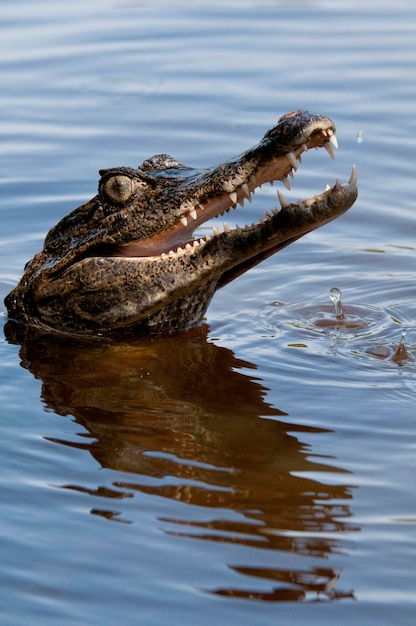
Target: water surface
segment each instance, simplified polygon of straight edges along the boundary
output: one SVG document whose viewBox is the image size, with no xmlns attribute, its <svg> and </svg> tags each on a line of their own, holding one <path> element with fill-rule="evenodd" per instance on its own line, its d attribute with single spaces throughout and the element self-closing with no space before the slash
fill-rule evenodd
<svg viewBox="0 0 416 626">
<path fill-rule="evenodd" d="M 359 173 L 359 200 L 345 216 L 292 245 L 217 294 L 201 328 L 182 336 L 117 344 L 19 336 L 9 325 L 0 348 L 1 437 L 0 610 L 3 624 L 229 624 L 320 623 L 413 624 L 415 619 L 416 503 L 414 481 L 416 467 L 415 180 L 416 13 L 412 3 L 341 3 L 224 2 L 220 3 L 72 2 L 70 6 L 44 1 L 3 2 L 0 31 L 0 283 L 2 299 L 18 281 L 25 262 L 39 250 L 47 230 L 65 214 L 95 194 L 99 169 L 120 165 L 135 166 L 154 153 L 166 152 L 192 166 L 216 164 L 253 145 L 282 114 L 301 107 L 327 114 L 335 120 L 340 148 L 333 163 L 325 152 L 307 153 L 287 198 L 309 197 L 338 178 L 347 180 L 353 162 Z M 228 217 L 229 225 L 250 223 L 277 204 L 276 188 L 263 188 L 244 209 Z M 341 289 L 346 319 L 337 321 L 327 292 L 335 286 Z M 399 345 L 405 328 L 405 352 Z"/>
</svg>

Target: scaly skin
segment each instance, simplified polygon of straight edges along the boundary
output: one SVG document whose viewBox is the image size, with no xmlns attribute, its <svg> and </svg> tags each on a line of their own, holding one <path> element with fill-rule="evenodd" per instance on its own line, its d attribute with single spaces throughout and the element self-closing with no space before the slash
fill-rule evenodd
<svg viewBox="0 0 416 626">
<path fill-rule="evenodd" d="M 10 318 L 23 323 L 64 332 L 84 334 L 131 332 L 170 332 L 190 328 L 201 320 L 215 291 L 258 263 L 301 237 L 344 213 L 354 202 L 357 196 L 355 168 L 347 185 L 338 183 L 311 199 L 289 204 L 278 191 L 282 209 L 275 209 L 257 224 L 220 232 L 213 228 L 213 235 L 194 240 L 192 234 L 200 224 L 244 202 L 263 183 L 279 180 L 289 187 L 287 176 L 297 170 L 302 152 L 313 147 L 325 147 L 333 157 L 332 144 L 336 147 L 335 126 L 329 118 L 303 111 L 296 111 L 281 118 L 276 126 L 269 130 L 257 146 L 218 166 L 199 170 L 185 166 L 167 155 L 158 155 L 146 161 L 137 169 L 122 167 L 101 171 L 98 193 L 94 198 L 62 219 L 46 236 L 44 247 L 27 265 L 21 281 L 5 300 Z"/>
</svg>

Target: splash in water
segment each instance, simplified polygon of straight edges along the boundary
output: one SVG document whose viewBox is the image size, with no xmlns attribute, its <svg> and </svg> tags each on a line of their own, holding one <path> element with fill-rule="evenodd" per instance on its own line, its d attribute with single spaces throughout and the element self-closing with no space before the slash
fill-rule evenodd
<svg viewBox="0 0 416 626">
<path fill-rule="evenodd" d="M 413 359 L 407 350 L 405 345 L 405 341 L 407 330 L 403 329 L 401 333 L 401 337 L 399 345 L 394 354 L 392 360 L 399 365 L 403 365 L 407 360 Z"/>
<path fill-rule="evenodd" d="M 340 319 L 344 319 L 344 312 L 342 303 L 341 298 L 341 290 L 336 287 L 332 287 L 329 292 L 329 296 L 334 306 L 335 313 L 337 318 Z"/>
</svg>

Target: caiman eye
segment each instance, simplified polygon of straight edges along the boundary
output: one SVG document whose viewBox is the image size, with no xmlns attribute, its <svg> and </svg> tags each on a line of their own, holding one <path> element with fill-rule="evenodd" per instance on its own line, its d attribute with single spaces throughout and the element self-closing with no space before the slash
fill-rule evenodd
<svg viewBox="0 0 416 626">
<path fill-rule="evenodd" d="M 133 180 L 128 176 L 119 174 L 108 178 L 104 183 L 102 187 L 102 191 L 110 202 L 120 204 L 127 202 L 131 197 L 136 189 Z"/>
</svg>

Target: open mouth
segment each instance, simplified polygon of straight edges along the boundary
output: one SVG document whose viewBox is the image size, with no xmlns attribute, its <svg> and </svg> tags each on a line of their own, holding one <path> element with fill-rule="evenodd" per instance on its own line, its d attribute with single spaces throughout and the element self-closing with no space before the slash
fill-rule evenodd
<svg viewBox="0 0 416 626">
<path fill-rule="evenodd" d="M 252 202 L 252 197 L 256 190 L 266 183 L 273 185 L 278 180 L 290 191 L 290 178 L 293 179 L 301 161 L 303 153 L 312 148 L 325 148 L 331 157 L 334 158 L 334 148 L 338 148 L 335 132 L 328 119 L 328 124 L 313 130 L 308 137 L 300 138 L 299 145 L 287 152 L 282 151 L 278 154 L 269 154 L 264 158 L 255 158 L 243 160 L 232 167 L 223 180 L 221 193 L 204 195 L 198 191 L 181 204 L 178 218 L 173 226 L 146 239 L 131 242 L 117 247 L 113 254 L 114 256 L 142 258 L 148 260 L 157 258 L 174 257 L 192 252 L 204 245 L 214 237 L 257 228 L 281 212 L 296 208 L 311 213 L 315 205 L 321 205 L 344 186 L 337 180 L 332 188 L 328 185 L 324 192 L 311 198 L 293 203 L 288 202 L 281 191 L 277 191 L 280 208 L 275 208 L 271 211 L 266 211 L 257 224 L 238 226 L 231 228 L 225 223 L 220 226 L 216 221 L 210 233 L 199 237 L 194 234 L 201 225 L 212 219 L 225 214 L 239 206 L 243 207 L 245 202 Z M 356 185 L 357 176 L 354 165 L 347 185 Z"/>
</svg>

